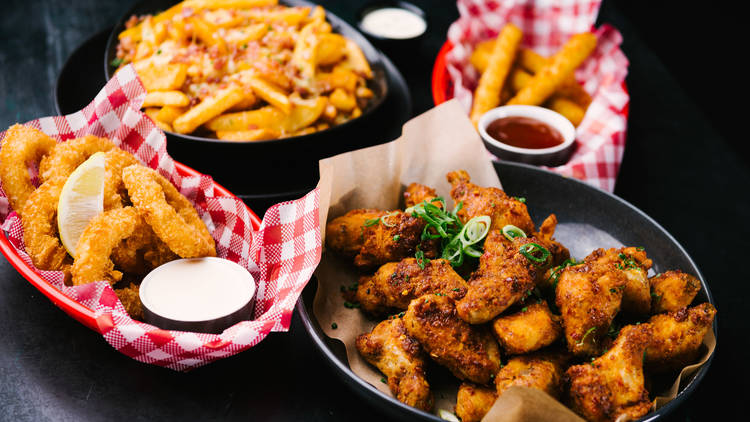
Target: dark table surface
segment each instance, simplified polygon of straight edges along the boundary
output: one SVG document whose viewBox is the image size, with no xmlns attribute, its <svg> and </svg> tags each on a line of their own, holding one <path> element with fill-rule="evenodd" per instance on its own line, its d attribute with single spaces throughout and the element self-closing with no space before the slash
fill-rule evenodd
<svg viewBox="0 0 750 422">
<path fill-rule="evenodd" d="M 604 1 L 599 21 L 612 23 L 624 34 L 623 50 L 631 61 L 627 82 L 631 97 L 627 147 L 615 193 L 645 211 L 676 237 L 703 271 L 717 303 L 719 340 L 713 365 L 693 397 L 666 420 L 707 420 L 718 413 L 728 420 L 741 419 L 750 371 L 744 354 L 749 346 L 743 302 L 750 296 L 750 281 L 744 268 L 746 238 L 750 237 L 750 173 L 747 155 L 740 155 L 746 136 L 736 137 L 744 123 L 735 109 L 719 114 L 715 105 L 726 106 L 738 92 L 724 86 L 739 73 L 737 66 L 725 66 L 723 79 L 712 65 L 729 49 L 723 44 L 738 17 L 727 11 L 691 12 L 680 3 L 672 2 L 658 10 L 646 9 L 645 2 Z M 382 420 L 384 415 L 363 401 L 334 376 L 306 334 L 297 315 L 288 333 L 274 333 L 249 351 L 185 374 L 139 363 L 114 351 L 102 338 L 65 315 L 21 277 L 5 259 L 0 259 L 0 420 L 210 420 L 214 419 L 261 420 Z M 111 25 L 134 1 L 81 0 L 72 2 L 10 0 L 0 16 L 0 127 L 55 113 L 53 86 L 66 58 L 87 38 Z M 429 32 L 419 48 L 406 58 L 395 58 L 412 91 L 415 115 L 431 107 L 430 78 L 432 64 L 450 23 L 458 17 L 454 2 L 413 1 L 429 12 Z M 352 23 L 359 3 L 340 0 L 323 2 L 329 10 Z M 675 17 L 671 10 L 679 10 L 677 17 L 666 25 L 658 17 Z M 702 85 L 710 80 L 718 89 L 710 91 Z M 686 51 L 696 55 L 695 60 L 680 55 Z M 693 43 L 700 52 L 683 45 Z M 671 43 L 686 41 L 676 48 Z"/>
</svg>

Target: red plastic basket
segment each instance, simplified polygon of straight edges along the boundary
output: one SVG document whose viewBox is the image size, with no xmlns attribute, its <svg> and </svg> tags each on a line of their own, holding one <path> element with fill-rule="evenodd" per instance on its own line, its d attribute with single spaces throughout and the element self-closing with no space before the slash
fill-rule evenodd
<svg viewBox="0 0 750 422">
<path fill-rule="evenodd" d="M 0 250 L 15 269 L 36 288 L 46 296 L 58 307 L 75 319 L 96 332 L 100 332 L 92 309 L 82 305 L 63 293 L 43 279 L 35 270 L 24 262 L 8 239 L 4 231 L 0 231 Z M 199 172 L 183 164 L 175 162 L 178 173 L 183 176 L 198 176 Z M 220 185 L 214 182 L 215 196 L 220 197 L 226 197 L 237 198 L 232 193 Z M 260 226 L 261 220 L 250 208 L 246 206 L 251 218 L 252 228 L 256 231 Z"/>
</svg>

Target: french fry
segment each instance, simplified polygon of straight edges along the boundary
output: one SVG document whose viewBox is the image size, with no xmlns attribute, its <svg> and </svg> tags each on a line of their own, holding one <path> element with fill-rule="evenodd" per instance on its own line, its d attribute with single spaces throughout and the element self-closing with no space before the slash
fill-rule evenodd
<svg viewBox="0 0 750 422">
<path fill-rule="evenodd" d="M 296 42 L 291 60 L 295 67 L 299 70 L 303 77 L 310 79 L 315 76 L 317 47 L 321 39 L 316 32 L 317 23 L 313 22 L 308 24 L 301 30 Z"/>
<path fill-rule="evenodd" d="M 293 7 L 293 8 L 265 11 L 267 10 L 253 12 L 249 14 L 252 19 L 267 22 L 279 22 L 293 27 L 297 26 L 307 18 L 310 12 L 310 8 L 306 7 Z"/>
<path fill-rule="evenodd" d="M 495 44 L 495 39 L 491 39 L 480 42 L 475 45 L 474 49 L 470 57 L 470 63 L 476 68 L 479 73 L 483 73 L 486 69 L 490 57 Z"/>
<path fill-rule="evenodd" d="M 331 73 L 320 72 L 317 76 L 317 79 L 325 84 L 328 90 L 339 88 L 343 89 L 349 92 L 353 92 L 357 89 L 358 77 L 353 71 L 340 66 L 336 66 Z"/>
<path fill-rule="evenodd" d="M 343 36 L 336 34 L 322 34 L 320 37 L 320 41 L 318 45 L 316 54 L 315 54 L 317 65 L 327 66 L 336 63 L 342 59 L 345 53 L 346 41 Z"/>
<path fill-rule="evenodd" d="M 156 119 L 169 124 L 172 124 L 175 119 L 184 113 L 188 109 L 185 107 L 165 106 L 160 109 L 156 115 Z"/>
<path fill-rule="evenodd" d="M 286 94 L 278 88 L 270 83 L 260 78 L 255 77 L 247 78 L 247 84 L 252 90 L 254 94 L 276 107 L 288 115 L 291 110 L 291 104 Z"/>
<path fill-rule="evenodd" d="M 184 6 L 184 3 L 178 3 L 165 11 L 155 16 L 153 16 L 152 23 L 164 22 L 171 19 L 179 13 L 181 12 Z M 122 33 L 118 34 L 118 39 L 129 38 L 131 42 L 135 42 L 140 41 L 141 29 L 139 24 L 120 32 Z"/>
<path fill-rule="evenodd" d="M 557 112 L 567 118 L 576 128 L 581 122 L 585 115 L 585 109 L 581 108 L 578 104 L 568 99 L 558 95 L 553 95 L 546 103 L 549 108 Z"/>
<path fill-rule="evenodd" d="M 344 90 L 340 88 L 336 88 L 329 97 L 329 102 L 333 105 L 339 110 L 346 112 L 350 112 L 352 110 L 356 107 L 356 100 L 353 95 L 349 94 Z"/>
<path fill-rule="evenodd" d="M 563 82 L 557 90 L 557 94 L 570 99 L 576 103 L 585 110 L 591 102 L 591 97 L 576 80 L 573 74 L 565 78 Z M 549 59 L 540 55 L 532 50 L 528 49 L 520 49 L 518 56 L 518 61 L 520 66 L 533 73 L 537 73 L 549 63 Z"/>
<path fill-rule="evenodd" d="M 247 43 L 261 39 L 268 31 L 268 25 L 264 23 L 258 23 L 239 28 L 234 28 L 227 31 L 226 40 L 242 48 L 246 47 Z"/>
<path fill-rule="evenodd" d="M 213 119 L 206 123 L 206 127 L 213 131 L 244 131 L 259 128 L 264 128 L 277 129 L 282 128 L 286 119 L 286 115 L 274 106 L 266 106 L 255 110 L 224 114 Z"/>
<path fill-rule="evenodd" d="M 295 100 L 294 106 L 284 122 L 283 126 L 286 132 L 296 132 L 314 123 L 322 114 L 326 106 L 327 102 L 324 97 L 316 97 L 318 98 L 307 100 Z"/>
<path fill-rule="evenodd" d="M 134 67 L 140 79 L 147 91 L 162 91 L 175 90 L 180 88 L 184 82 L 187 75 L 187 65 L 182 63 L 168 64 L 164 66 L 155 66 L 151 61 L 142 61 L 134 63 Z"/>
<path fill-rule="evenodd" d="M 220 54 L 226 54 L 227 50 L 226 42 L 221 37 L 217 36 L 218 28 L 202 19 L 196 17 L 192 17 L 188 20 L 193 26 L 194 34 L 205 44 L 209 46 L 216 46 Z"/>
<path fill-rule="evenodd" d="M 164 131 L 172 132 L 173 131 L 172 127 L 169 123 L 162 121 L 158 119 L 159 108 L 148 108 L 143 111 L 147 116 L 153 120 L 157 127 Z"/>
<path fill-rule="evenodd" d="M 258 141 L 276 139 L 280 137 L 281 133 L 277 130 L 265 128 L 259 128 L 259 129 L 232 131 L 215 131 L 218 139 L 234 141 Z"/>
<path fill-rule="evenodd" d="M 188 133 L 192 132 L 199 126 L 217 116 L 243 99 L 243 93 L 242 89 L 236 86 L 230 86 L 203 100 L 202 102 L 174 120 L 173 125 L 174 130 L 178 133 Z"/>
<path fill-rule="evenodd" d="M 370 80 L 373 76 L 371 68 L 364 54 L 358 45 L 353 41 L 349 39 L 346 39 L 346 58 L 342 65 L 356 72 Z"/>
<path fill-rule="evenodd" d="M 156 106 L 160 107 L 167 106 L 187 106 L 191 100 L 181 91 L 154 91 L 146 94 L 142 107 L 151 107 Z"/>
<path fill-rule="evenodd" d="M 498 37 L 485 72 L 481 76 L 474 97 L 470 117 L 475 126 L 477 125 L 480 117 L 487 111 L 499 105 L 501 92 L 505 81 L 508 75 L 522 36 L 521 30 L 513 24 L 507 24 L 501 31 Z"/>
<path fill-rule="evenodd" d="M 235 8 L 245 9 L 250 8 L 275 5 L 279 2 L 276 0 L 187 0 L 182 3 L 187 7 L 195 9 L 212 9 Z"/>
<path fill-rule="evenodd" d="M 548 99 L 555 91 L 591 53 L 596 45 L 596 36 L 590 32 L 573 35 L 545 67 L 535 74 L 531 82 L 513 97 L 507 104 L 516 104 L 539 105 Z"/>
</svg>

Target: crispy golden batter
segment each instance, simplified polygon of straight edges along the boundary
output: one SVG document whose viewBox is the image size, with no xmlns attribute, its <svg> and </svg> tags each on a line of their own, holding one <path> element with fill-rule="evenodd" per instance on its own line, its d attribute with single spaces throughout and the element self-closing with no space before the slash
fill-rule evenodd
<svg viewBox="0 0 750 422">
<path fill-rule="evenodd" d="M 543 222 L 540 227 L 538 232 L 533 235 L 542 242 L 539 243 L 550 251 L 551 260 L 548 265 L 551 267 L 558 266 L 566 260 L 570 258 L 570 254 L 568 249 L 554 239 L 554 235 L 558 221 L 555 214 L 550 214 Z M 538 271 L 537 283 L 543 282 L 545 271 Z"/>
<path fill-rule="evenodd" d="M 143 320 L 143 310 L 139 295 L 139 285 L 130 282 L 130 285 L 124 288 L 114 290 L 129 315 L 134 319 Z"/>
<path fill-rule="evenodd" d="M 570 381 L 570 397 L 574 410 L 589 421 L 614 421 L 620 418 L 637 419 L 649 412 L 651 405 L 648 394 L 644 386 L 643 361 L 644 351 L 649 344 L 653 329 L 650 324 L 624 326 L 611 349 L 606 353 L 589 364 L 576 365 L 569 368 L 566 373 Z"/>
<path fill-rule="evenodd" d="M 11 208 L 21 215 L 27 199 L 36 188 L 32 183 L 29 172 L 29 164 L 37 165 L 56 145 L 56 141 L 42 132 L 31 127 L 15 124 L 8 129 L 0 149 L 0 181 L 9 201 Z"/>
<path fill-rule="evenodd" d="M 493 405 L 497 398 L 497 394 L 494 388 L 480 386 L 469 382 L 463 382 L 458 389 L 457 398 L 457 402 L 455 408 L 455 412 L 462 422 L 479 422 L 487 413 Z"/>
<path fill-rule="evenodd" d="M 646 257 L 646 252 L 639 248 L 629 247 L 623 249 L 618 253 L 618 257 L 621 261 L 618 268 L 622 268 L 627 280 L 623 291 L 622 310 L 632 315 L 643 316 L 648 315 L 651 307 L 651 301 L 650 286 L 647 274 L 652 265 L 652 261 Z"/>
<path fill-rule="evenodd" d="M 651 312 L 654 314 L 677 311 L 690 305 L 697 294 L 700 290 L 700 281 L 695 277 L 678 270 L 665 272 L 649 279 L 651 290 L 652 301 Z"/>
<path fill-rule="evenodd" d="M 517 356 L 510 358 L 505 366 L 500 370 L 495 379 L 496 391 L 498 395 L 502 395 L 504 391 L 513 386 L 522 386 L 541 390 L 556 398 L 560 396 L 564 371 L 563 365 L 567 360 L 567 356 L 548 353 L 537 353 L 529 355 Z"/>
<path fill-rule="evenodd" d="M 695 362 L 699 357 L 703 340 L 706 334 L 711 327 L 716 311 L 715 307 L 709 303 L 704 303 L 691 308 L 686 308 L 667 314 L 653 316 L 649 321 L 653 328 L 653 339 L 646 352 L 645 361 L 648 371 L 663 372 L 681 368 Z"/>
<path fill-rule="evenodd" d="M 47 156 L 40 162 L 39 171 L 40 178 L 42 182 L 53 180 L 66 179 L 79 165 L 85 161 L 92 155 L 97 152 L 105 152 L 118 147 L 108 139 L 90 135 L 85 136 L 73 139 L 57 144 Z"/>
<path fill-rule="evenodd" d="M 609 249 L 610 250 L 598 249 L 585 258 L 583 263 L 563 269 L 560 275 L 556 290 L 556 303 L 561 312 L 566 340 L 570 351 L 579 356 L 594 356 L 599 354 L 603 347 L 602 340 L 607 333 L 613 319 L 620 309 L 624 290 L 628 282 L 620 255 L 623 250 Z"/>
<path fill-rule="evenodd" d="M 453 269 L 449 262 L 442 259 L 432 260 L 422 269 L 415 258 L 407 258 L 399 262 L 388 263 L 381 266 L 373 276 L 364 276 L 360 278 L 356 295 L 357 300 L 361 305 L 362 309 L 372 314 L 381 314 L 394 310 L 406 310 L 412 300 L 429 293 L 442 293 L 455 300 L 463 297 L 467 290 L 467 284 Z"/>
<path fill-rule="evenodd" d="M 373 209 L 356 209 L 348 212 L 342 216 L 336 218 L 329 222 L 326 227 L 326 246 L 332 250 L 349 258 L 354 258 L 361 250 L 364 243 L 364 233 L 365 223 L 369 220 L 373 220 L 381 217 L 387 214 L 387 212 Z"/>
<path fill-rule="evenodd" d="M 435 361 L 449 369 L 457 377 L 462 380 L 468 380 L 481 384 L 487 384 L 500 368 L 500 353 L 499 348 L 491 333 L 483 326 L 473 326 L 463 321 L 458 317 L 453 300 L 444 295 L 428 294 L 412 301 L 403 318 L 407 331 L 418 340 L 425 350 Z"/>
<path fill-rule="evenodd" d="M 463 202 L 462 209 L 456 214 L 463 223 L 474 217 L 484 215 L 490 216 L 492 220 L 491 230 L 498 230 L 509 224 L 517 226 L 530 236 L 534 231 L 534 224 L 529 215 L 525 204 L 514 198 L 509 197 L 505 192 L 498 188 L 490 187 L 484 188 L 470 182 L 470 177 L 466 171 L 461 170 L 447 173 L 447 181 L 452 184 L 451 196 L 456 204 Z"/>
<path fill-rule="evenodd" d="M 424 200 L 429 201 L 437 197 L 436 190 L 428 186 L 417 183 L 411 183 L 406 189 L 404 193 L 405 207 L 408 208 L 423 202 Z M 433 204 L 442 208 L 442 203 L 437 202 Z"/>
<path fill-rule="evenodd" d="M 433 398 L 424 371 L 425 362 L 424 355 L 418 342 L 407 333 L 401 318 L 392 318 L 382 322 L 375 327 L 371 333 L 358 336 L 356 340 L 356 347 L 360 354 L 370 363 L 378 368 L 381 372 L 387 376 L 389 388 L 399 401 L 409 405 L 429 412 L 433 405 Z"/>
<path fill-rule="evenodd" d="M 507 354 L 523 354 L 535 351 L 551 344 L 561 336 L 562 328 L 556 316 L 552 314 L 546 302 L 542 301 L 525 306 L 519 313 L 499 317 L 495 319 L 492 325 L 493 331 L 500 344 Z"/>
<path fill-rule="evenodd" d="M 146 274 L 151 270 L 165 263 L 179 258 L 154 232 L 152 228 L 143 220 L 136 227 L 131 235 L 127 238 L 122 240 L 112 251 L 111 258 L 116 268 L 125 272 L 135 274 Z"/>
<path fill-rule="evenodd" d="M 469 289 L 464 298 L 458 301 L 456 305 L 459 315 L 463 320 L 473 324 L 479 324 L 489 321 L 515 303 L 521 300 L 528 292 L 534 288 L 537 271 L 542 271 L 548 264 L 539 266 L 520 253 L 520 247 L 529 243 L 542 243 L 534 237 L 528 238 L 515 238 L 511 241 L 507 240 L 500 231 L 490 231 L 484 244 L 484 252 L 480 259 L 477 271 L 473 273 L 469 281 Z"/>
<path fill-rule="evenodd" d="M 62 245 L 58 236 L 57 217 L 57 205 L 64 180 L 45 182 L 28 197 L 21 213 L 24 231 L 23 235 L 25 248 L 37 268 L 45 270 L 64 270 L 72 263 L 72 259 Z"/>
<path fill-rule="evenodd" d="M 127 191 L 122 180 L 122 170 L 126 167 L 139 163 L 133 155 L 119 148 L 115 148 L 105 152 L 105 173 L 104 196 L 104 210 L 106 210 L 123 207 L 129 200 Z"/>
</svg>

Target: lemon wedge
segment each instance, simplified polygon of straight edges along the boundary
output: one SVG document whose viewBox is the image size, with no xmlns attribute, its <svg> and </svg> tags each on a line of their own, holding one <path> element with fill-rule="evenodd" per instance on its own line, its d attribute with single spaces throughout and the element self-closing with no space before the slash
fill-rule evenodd
<svg viewBox="0 0 750 422">
<path fill-rule="evenodd" d="M 62 188 L 57 207 L 57 220 L 59 234 L 62 244 L 71 256 L 75 258 L 76 246 L 81 235 L 91 219 L 103 212 L 103 196 L 105 176 L 105 156 L 103 152 L 97 152 L 91 156 L 71 173 Z"/>
</svg>

